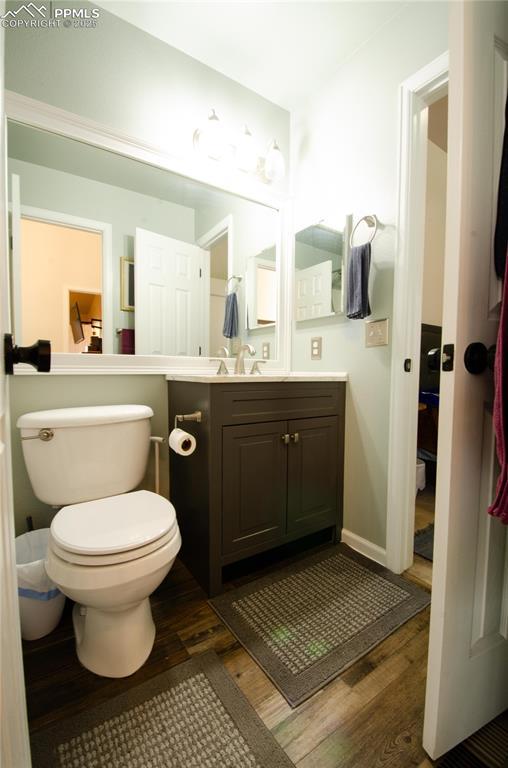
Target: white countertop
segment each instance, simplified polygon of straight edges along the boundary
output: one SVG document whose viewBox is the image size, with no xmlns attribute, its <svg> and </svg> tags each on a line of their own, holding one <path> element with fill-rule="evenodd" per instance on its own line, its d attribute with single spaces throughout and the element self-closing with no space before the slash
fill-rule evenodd
<svg viewBox="0 0 508 768">
<path fill-rule="evenodd" d="M 294 372 L 287 374 L 277 374 L 263 373 L 260 375 L 251 375 L 248 373 L 244 375 L 236 375 L 232 374 L 220 376 L 212 373 L 184 373 L 180 372 L 166 375 L 166 380 L 171 381 L 179 381 L 209 383 L 260 383 L 283 382 L 346 382 L 349 375 L 345 372 L 316 373 L 306 372 Z"/>
</svg>

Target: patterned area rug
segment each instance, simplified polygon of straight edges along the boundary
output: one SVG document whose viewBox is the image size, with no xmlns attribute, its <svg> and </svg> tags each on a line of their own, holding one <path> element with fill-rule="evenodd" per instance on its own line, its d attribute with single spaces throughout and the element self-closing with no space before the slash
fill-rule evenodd
<svg viewBox="0 0 508 768">
<path fill-rule="evenodd" d="M 426 528 L 420 530 L 415 533 L 414 542 L 414 552 L 424 558 L 430 561 L 433 561 L 434 527 L 434 526 L 431 522 Z"/>
<path fill-rule="evenodd" d="M 32 736 L 32 768 L 183 768 L 294 768 L 293 764 L 285 754 L 212 652 L 198 656 L 99 706 Z"/>
<path fill-rule="evenodd" d="M 404 623 L 430 603 L 430 595 L 409 581 L 395 575 L 344 545 L 340 544 L 247 585 L 210 600 L 211 605 L 247 650 L 261 666 L 291 705 L 296 706 L 338 675 Z"/>
</svg>

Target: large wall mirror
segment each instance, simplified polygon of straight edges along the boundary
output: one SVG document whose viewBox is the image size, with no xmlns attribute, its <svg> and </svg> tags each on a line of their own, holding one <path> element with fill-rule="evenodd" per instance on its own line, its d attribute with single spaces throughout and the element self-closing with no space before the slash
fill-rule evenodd
<svg viewBox="0 0 508 768">
<path fill-rule="evenodd" d="M 222 347 L 234 354 L 240 339 L 256 347 L 257 356 L 277 357 L 277 337 L 280 218 L 277 210 L 207 186 L 165 170 L 78 141 L 11 121 L 8 125 L 9 196 L 13 242 L 12 256 L 14 327 L 16 343 L 26 345 L 41 337 L 51 339 L 53 352 L 93 355 L 110 354 L 206 357 L 215 356 Z"/>
<path fill-rule="evenodd" d="M 296 233 L 295 238 L 295 308 L 297 323 L 343 314 L 345 303 L 345 272 L 347 260 L 349 236 L 352 220 L 352 216 L 345 216 L 341 222 L 333 226 L 320 222 L 307 227 Z"/>
</svg>

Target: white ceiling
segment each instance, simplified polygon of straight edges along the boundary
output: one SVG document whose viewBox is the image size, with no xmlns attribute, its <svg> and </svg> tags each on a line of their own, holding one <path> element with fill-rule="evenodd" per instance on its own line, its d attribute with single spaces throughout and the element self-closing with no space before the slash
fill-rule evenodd
<svg viewBox="0 0 508 768">
<path fill-rule="evenodd" d="M 193 2 L 174 2 L 166 0 L 99 0 L 102 7 L 283 107 L 290 110 L 296 109 L 323 81 L 337 70 L 360 47 L 368 42 L 384 24 L 400 11 L 407 2 L 370 1 L 356 0 L 328 2 L 290 0 L 285 2 L 248 1 L 226 2 Z"/>
</svg>

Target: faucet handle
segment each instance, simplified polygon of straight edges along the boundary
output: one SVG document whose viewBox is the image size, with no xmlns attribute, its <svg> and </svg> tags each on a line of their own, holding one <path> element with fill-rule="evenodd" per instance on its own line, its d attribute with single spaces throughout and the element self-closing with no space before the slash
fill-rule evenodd
<svg viewBox="0 0 508 768">
<path fill-rule="evenodd" d="M 228 358 L 229 356 L 229 352 L 226 346 L 222 346 L 218 348 L 217 353 L 216 351 L 217 358 Z"/>
<path fill-rule="evenodd" d="M 250 375 L 261 375 L 261 371 L 259 368 L 259 364 L 266 364 L 267 361 L 262 359 L 263 360 L 257 360 L 253 362 L 252 367 L 250 371 Z"/>
<path fill-rule="evenodd" d="M 219 367 L 217 371 L 216 375 L 229 375 L 229 372 L 223 358 L 209 358 L 209 362 L 219 362 Z"/>
</svg>

